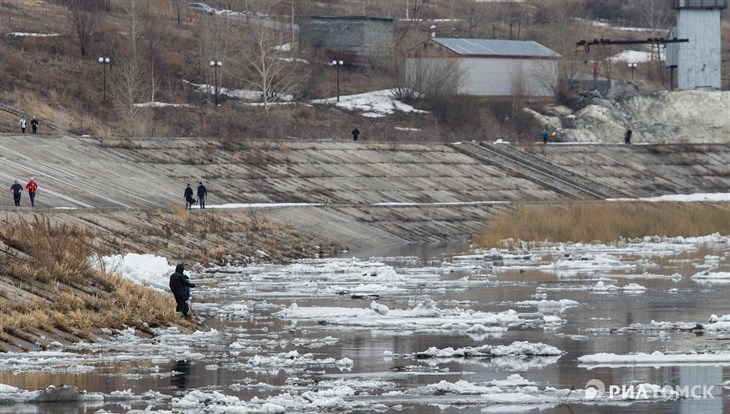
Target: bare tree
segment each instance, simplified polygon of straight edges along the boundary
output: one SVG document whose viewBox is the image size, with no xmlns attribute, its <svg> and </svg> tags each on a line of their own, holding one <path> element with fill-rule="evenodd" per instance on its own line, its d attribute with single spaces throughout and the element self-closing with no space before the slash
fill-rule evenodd
<svg viewBox="0 0 730 414">
<path fill-rule="evenodd" d="M 261 99 L 268 121 L 271 103 L 277 100 L 278 95 L 292 92 L 295 81 L 295 65 L 291 60 L 291 53 L 282 46 L 286 41 L 288 34 L 261 26 L 249 27 L 247 41 L 241 43 L 240 55 L 251 75 L 244 80 L 261 93 Z"/>
<path fill-rule="evenodd" d="M 140 0 L 124 0 L 121 5 L 121 6 L 127 14 L 129 18 L 130 24 L 130 37 L 132 52 L 133 55 L 136 55 L 137 35 L 137 24 L 139 16 L 141 13 L 142 5 Z"/>
<path fill-rule="evenodd" d="M 185 0 L 170 0 L 172 6 L 176 16 L 177 24 L 179 26 L 181 25 L 182 19 L 182 11 L 184 10 L 185 4 L 188 2 Z"/>
<path fill-rule="evenodd" d="M 571 99 L 571 88 L 580 71 L 580 67 L 585 65 L 587 61 L 585 56 L 576 56 L 575 49 L 575 42 L 583 37 L 581 32 L 586 30 L 577 18 L 585 17 L 588 12 L 583 2 L 574 0 L 555 0 L 550 3 L 550 8 L 545 10 L 549 12 L 548 31 L 542 42 L 560 54 L 557 70 L 557 76 L 555 78 L 549 62 L 544 63 L 545 71 L 540 72 L 539 82 L 553 90 L 559 101 L 565 103 Z"/>
<path fill-rule="evenodd" d="M 511 81 L 512 105 L 512 119 L 516 118 L 518 111 L 521 111 L 524 106 L 525 101 L 525 97 L 527 94 L 527 80 L 522 66 L 518 66 L 512 74 Z"/>
<path fill-rule="evenodd" d="M 666 0 L 634 0 L 632 4 L 638 12 L 642 20 L 651 30 L 651 37 L 655 37 L 659 36 L 659 32 L 668 28 L 673 12 Z"/>
<path fill-rule="evenodd" d="M 665 0 L 635 0 L 633 4 L 644 22 L 651 30 L 651 38 L 661 37 L 660 32 L 667 29 L 673 13 L 669 6 Z M 650 44 L 651 49 L 649 62 L 649 66 L 647 72 L 649 79 L 664 81 L 664 71 L 661 63 L 660 52 L 661 45 L 656 43 Z"/>
<path fill-rule="evenodd" d="M 149 80 L 151 75 L 145 63 L 137 56 L 132 55 L 125 58 L 116 63 L 112 73 L 113 97 L 115 105 L 125 125 L 130 133 L 140 133 L 144 132 L 144 123 L 143 121 L 144 109 L 138 105 L 145 101 L 145 97 L 149 95 L 150 91 L 150 85 Z"/>
<path fill-rule="evenodd" d="M 412 101 L 420 97 L 425 97 L 434 99 L 439 97 L 456 95 L 459 91 L 459 86 L 463 77 L 463 71 L 459 68 L 458 61 L 452 58 L 410 58 L 406 76 L 406 88 L 397 88 L 395 92 L 398 99 L 402 99 L 406 101 Z"/>
<path fill-rule="evenodd" d="M 143 120 L 145 113 L 140 104 L 154 100 L 154 95 L 160 85 L 153 62 L 137 50 L 138 28 L 138 22 L 145 6 L 141 0 L 122 0 L 122 7 L 129 19 L 130 30 L 128 55 L 117 60 L 112 73 L 113 97 L 115 105 L 130 133 L 135 133 L 139 134 L 145 132 L 146 124 Z M 147 39 L 150 49 L 150 53 L 154 52 L 155 39 Z M 147 34 L 152 37 L 155 33 L 148 30 Z"/>
<path fill-rule="evenodd" d="M 68 10 L 67 17 L 75 32 L 78 39 L 81 55 L 86 57 L 88 50 L 88 46 L 91 37 L 96 30 L 102 18 L 100 10 L 100 3 L 96 0 L 63 0 L 64 4 Z"/>
<path fill-rule="evenodd" d="M 466 21 L 466 25 L 467 37 L 472 38 L 489 37 L 494 38 L 498 38 L 495 23 L 506 21 L 511 11 L 506 2 L 471 2 L 469 12 Z"/>
</svg>

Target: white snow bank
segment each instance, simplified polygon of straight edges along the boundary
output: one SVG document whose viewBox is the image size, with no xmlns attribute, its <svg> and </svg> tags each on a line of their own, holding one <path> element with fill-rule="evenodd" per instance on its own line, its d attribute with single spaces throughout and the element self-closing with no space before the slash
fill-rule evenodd
<svg viewBox="0 0 730 414">
<path fill-rule="evenodd" d="M 129 253 L 123 256 L 119 255 L 105 256 L 100 259 L 100 266 L 107 271 L 120 274 L 136 283 L 152 287 L 164 291 L 169 291 L 169 275 L 174 271 L 175 267 L 169 264 L 166 258 L 157 256 L 150 254 L 141 254 Z"/>
<path fill-rule="evenodd" d="M 396 100 L 394 96 L 395 90 L 391 89 L 382 90 L 353 95 L 339 96 L 339 103 L 336 98 L 329 98 L 310 101 L 314 104 L 334 104 L 339 108 L 362 111 L 364 116 L 369 117 L 383 117 L 394 113 L 397 111 L 409 113 L 426 113 L 426 111 L 418 110 L 409 105 Z"/>
</svg>

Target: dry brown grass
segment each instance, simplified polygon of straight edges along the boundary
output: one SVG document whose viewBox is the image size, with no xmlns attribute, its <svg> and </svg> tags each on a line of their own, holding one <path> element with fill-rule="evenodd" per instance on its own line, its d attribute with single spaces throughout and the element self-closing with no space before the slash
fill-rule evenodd
<svg viewBox="0 0 730 414">
<path fill-rule="evenodd" d="M 707 204 L 703 203 L 687 203 L 609 202 L 524 205 L 517 205 L 514 209 L 504 210 L 497 215 L 487 231 L 475 240 L 480 247 L 502 247 L 518 242 L 601 242 L 608 243 L 627 238 L 634 238 L 646 236 L 700 236 L 715 233 L 730 234 L 730 203 Z"/>
<path fill-rule="evenodd" d="M 0 232 L 0 238 L 5 244 L 22 253 L 5 260 L 0 260 L 0 276 L 9 279 L 18 291 L 5 293 L 0 300 L 0 338 L 5 340 L 9 338 L 32 339 L 37 332 L 62 331 L 79 338 L 91 338 L 96 330 L 103 327 L 122 329 L 131 326 L 141 330 L 147 330 L 151 327 L 176 325 L 192 326 L 191 322 L 183 320 L 174 311 L 174 302 L 171 296 L 135 284 L 121 277 L 104 273 L 94 268 L 88 259 L 92 254 L 88 231 L 68 225 L 53 226 L 47 218 L 37 218 L 32 222 L 21 222 L 6 225 Z"/>
</svg>

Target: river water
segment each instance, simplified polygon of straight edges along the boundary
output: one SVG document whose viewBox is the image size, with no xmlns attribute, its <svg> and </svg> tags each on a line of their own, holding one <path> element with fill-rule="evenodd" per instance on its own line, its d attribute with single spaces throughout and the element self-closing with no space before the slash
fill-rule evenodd
<svg viewBox="0 0 730 414">
<path fill-rule="evenodd" d="M 697 239 L 646 240 L 618 245 L 564 245 L 470 252 L 463 246 L 411 246 L 409 250 L 372 251 L 363 255 L 304 260 L 287 266 L 267 265 L 210 268 L 190 276 L 199 285 L 193 292 L 192 308 L 204 323 L 200 331 L 189 335 L 166 329 L 154 338 L 142 338 L 134 332 L 117 332 L 116 340 L 95 344 L 80 344 L 55 351 L 0 355 L 0 383 L 20 389 L 0 390 L 1 412 L 36 413 L 136 412 L 329 412 L 486 413 L 490 412 L 591 413 L 720 413 L 728 410 L 728 391 L 721 385 L 730 379 L 727 357 L 730 328 L 705 328 L 709 316 L 730 314 L 726 291 L 730 278 L 728 239 L 717 236 Z M 646 383 L 671 388 L 704 387 L 706 394 L 683 398 L 603 396 L 595 400 L 584 395 L 587 382 L 596 378 L 608 387 L 628 389 Z M 718 361 L 703 362 L 597 363 L 583 363 L 577 358 L 604 353 L 623 355 L 658 351 L 667 354 L 718 354 Z M 42 403 L 26 401 L 27 392 L 65 384 L 88 392 L 76 401 Z M 453 350 L 478 347 L 503 345 L 502 355 L 465 356 Z M 529 346 L 559 351 L 537 356 L 519 350 Z"/>
</svg>

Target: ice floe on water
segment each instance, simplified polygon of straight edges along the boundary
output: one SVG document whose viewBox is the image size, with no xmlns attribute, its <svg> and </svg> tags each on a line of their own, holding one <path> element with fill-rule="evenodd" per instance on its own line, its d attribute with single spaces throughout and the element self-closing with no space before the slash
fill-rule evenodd
<svg viewBox="0 0 730 414">
<path fill-rule="evenodd" d="M 362 329 L 374 329 L 407 330 L 413 332 L 466 332 L 476 327 L 511 327 L 535 325 L 543 325 L 547 323 L 559 323 L 563 320 L 546 319 L 544 314 L 520 313 L 510 309 L 502 312 L 484 312 L 458 308 L 444 309 L 440 308 L 432 301 L 425 301 L 407 309 L 395 309 L 372 301 L 369 307 L 321 307 L 317 306 L 301 307 L 294 303 L 286 309 L 276 313 L 277 317 L 294 320 L 315 320 L 321 327 L 344 327 Z"/>
<path fill-rule="evenodd" d="M 511 249 L 489 249 L 432 259 L 384 254 L 369 258 L 354 257 L 307 259 L 284 265 L 268 264 L 263 251 L 246 266 L 200 267 L 189 276 L 199 286 L 193 290 L 192 309 L 206 322 L 195 332 L 159 328 L 100 330 L 92 340 L 64 346 L 39 337 L 34 352 L 0 354 L 0 373 L 9 373 L 0 404 L 12 405 L 15 412 L 35 412 L 40 391 L 15 388 L 32 375 L 57 385 L 78 379 L 93 386 L 87 391 L 64 391 L 97 412 L 222 413 L 276 413 L 421 411 L 435 407 L 447 412 L 558 412 L 564 405 L 620 408 L 631 404 L 673 401 L 683 396 L 654 383 L 658 377 L 668 381 L 707 377 L 708 384 L 724 382 L 713 367 L 730 365 L 722 340 L 730 333 L 730 316 L 723 312 L 726 300 L 723 292 L 702 281 L 728 279 L 728 237 L 714 235 L 698 238 L 648 237 L 614 244 L 526 243 Z M 104 258 L 99 265 L 138 282 L 165 292 L 173 265 L 155 255 L 129 255 Z M 620 395 L 595 394 L 584 386 L 598 373 L 649 392 Z M 679 366 L 693 370 L 686 378 L 684 370 L 667 372 Z M 650 372 L 625 367 L 653 367 Z"/>
<path fill-rule="evenodd" d="M 524 341 L 518 341 L 508 345 L 485 345 L 477 347 L 453 348 L 440 349 L 435 347 L 431 347 L 424 351 L 413 354 L 412 357 L 419 358 L 448 358 L 491 357 L 497 357 L 517 355 L 522 356 L 551 356 L 562 355 L 564 352 L 553 346 L 540 343 L 532 343 Z"/>
<path fill-rule="evenodd" d="M 720 272 L 706 271 L 695 274 L 691 277 L 694 281 L 706 283 L 730 283 L 730 272 Z"/>
<path fill-rule="evenodd" d="M 658 351 L 650 353 L 621 354 L 603 353 L 582 356 L 577 359 L 583 366 L 592 368 L 601 367 L 609 367 L 632 366 L 642 365 L 655 366 L 669 365 L 673 366 L 686 364 L 697 365 L 709 364 L 710 365 L 730 365 L 730 352 L 712 353 L 665 353 Z"/>
</svg>

